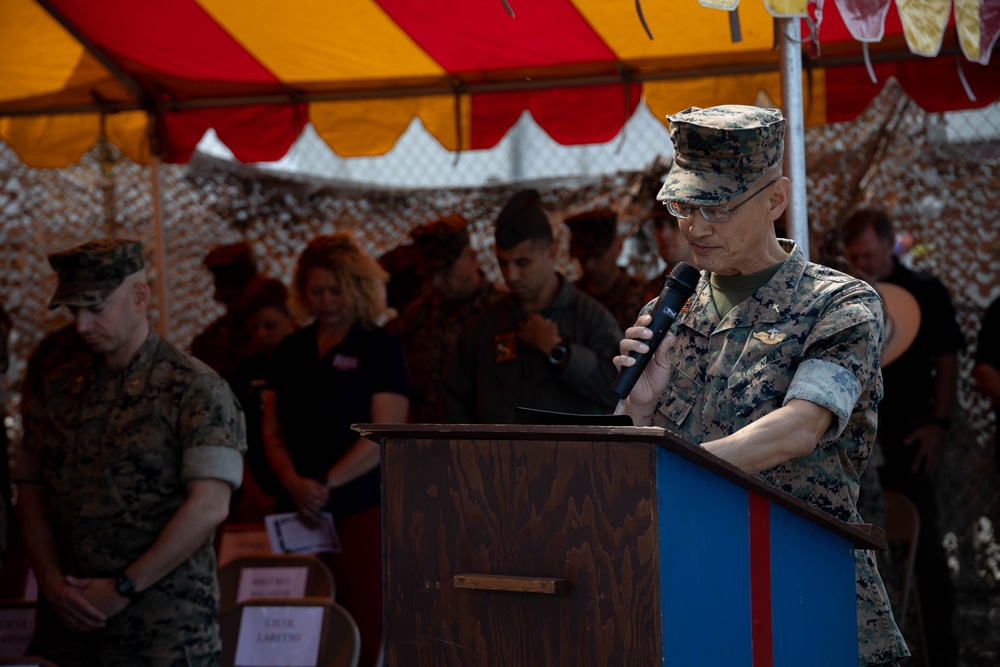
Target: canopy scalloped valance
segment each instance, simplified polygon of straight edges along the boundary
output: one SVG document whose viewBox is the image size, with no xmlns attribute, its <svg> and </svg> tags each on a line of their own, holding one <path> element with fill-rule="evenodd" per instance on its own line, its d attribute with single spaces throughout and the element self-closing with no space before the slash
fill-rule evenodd
<svg viewBox="0 0 1000 667">
<path fill-rule="evenodd" d="M 802 16 L 812 39 L 804 43 L 804 123 L 814 124 L 854 118 L 892 75 L 923 108 L 934 111 L 987 105 L 1000 95 L 1000 72 L 989 56 L 1000 26 L 1000 0 L 841 0 L 818 7 L 799 0 L 732 1 L 646 0 L 640 4 L 606 0 L 440 0 L 431 3 L 400 0 L 301 0 L 293 4 L 261 0 L 5 0 L 0 6 L 0 137 L 33 167 L 59 167 L 74 161 L 103 134 L 133 160 L 144 164 L 154 152 L 167 162 L 186 162 L 205 131 L 211 127 L 241 161 L 250 162 L 280 159 L 308 121 L 336 153 L 348 157 L 387 153 L 415 117 L 449 150 L 492 148 L 526 109 L 551 137 L 562 144 L 603 143 L 617 134 L 643 98 L 658 118 L 689 106 L 753 102 L 761 90 L 780 104 L 781 86 L 773 16 Z M 868 43 L 869 73 L 859 40 Z"/>
</svg>

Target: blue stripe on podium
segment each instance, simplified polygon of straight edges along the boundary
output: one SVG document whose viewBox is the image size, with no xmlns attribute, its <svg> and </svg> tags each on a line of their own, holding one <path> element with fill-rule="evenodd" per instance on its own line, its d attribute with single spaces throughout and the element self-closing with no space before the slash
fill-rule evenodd
<svg viewBox="0 0 1000 667">
<path fill-rule="evenodd" d="M 660 523 L 660 585 L 664 662 L 665 666 L 722 665 L 729 667 L 752 667 L 748 508 L 748 495 L 745 490 L 661 448 L 657 452 L 657 494 Z"/>
<path fill-rule="evenodd" d="M 840 665 L 855 667 L 858 663 L 854 557 L 852 544 L 777 506 L 771 505 L 770 512 L 772 587 L 773 667 L 798 667 L 804 664 Z M 814 575 L 818 572 L 825 573 L 822 577 Z"/>
</svg>

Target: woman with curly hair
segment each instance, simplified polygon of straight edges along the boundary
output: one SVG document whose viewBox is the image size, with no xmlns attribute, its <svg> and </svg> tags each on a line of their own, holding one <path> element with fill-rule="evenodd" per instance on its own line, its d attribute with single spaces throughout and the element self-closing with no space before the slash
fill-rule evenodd
<svg viewBox="0 0 1000 667">
<path fill-rule="evenodd" d="M 278 511 L 297 511 L 308 520 L 317 520 L 323 510 L 333 514 L 343 551 L 331 558 L 339 602 L 353 614 L 362 636 L 361 664 L 374 664 L 382 637 L 382 597 L 379 444 L 358 435 L 350 426 L 356 423 L 401 423 L 407 421 L 409 387 L 400 342 L 378 325 L 386 310 L 385 293 L 387 274 L 346 232 L 314 237 L 297 261 L 292 288 L 297 301 L 315 319 L 309 325 L 286 337 L 274 352 L 269 389 L 265 396 L 264 436 L 267 458 L 287 494 L 278 500 Z"/>
</svg>

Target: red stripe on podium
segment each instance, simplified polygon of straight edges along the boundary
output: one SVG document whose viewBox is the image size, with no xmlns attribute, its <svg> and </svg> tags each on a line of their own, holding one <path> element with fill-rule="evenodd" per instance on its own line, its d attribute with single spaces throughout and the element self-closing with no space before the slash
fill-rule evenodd
<svg viewBox="0 0 1000 667">
<path fill-rule="evenodd" d="M 749 496 L 750 586 L 752 627 L 751 633 L 752 645 L 752 667 L 773 667 L 771 597 L 771 576 L 769 506 L 768 501 L 750 492 Z"/>
</svg>

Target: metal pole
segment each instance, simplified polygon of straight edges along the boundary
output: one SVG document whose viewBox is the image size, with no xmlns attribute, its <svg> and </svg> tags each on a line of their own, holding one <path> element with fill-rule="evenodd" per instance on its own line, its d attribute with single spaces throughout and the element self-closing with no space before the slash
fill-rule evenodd
<svg viewBox="0 0 1000 667">
<path fill-rule="evenodd" d="M 784 160 L 784 170 L 791 182 L 791 200 L 786 212 L 786 221 L 788 233 L 791 239 L 797 242 L 804 256 L 809 259 L 809 243 L 808 210 L 806 203 L 806 171 L 805 166 L 801 42 L 800 18 L 795 17 L 779 19 L 778 26 L 780 37 L 781 90 L 784 115 L 787 121 Z"/>
<path fill-rule="evenodd" d="M 167 340 L 169 339 L 168 313 L 169 309 L 167 289 L 165 239 L 162 215 L 160 172 L 160 160 L 158 156 L 153 154 L 150 161 L 151 169 L 151 193 L 154 223 L 154 233 L 156 249 L 156 287 L 159 306 L 159 316 L 157 322 L 157 330 L 160 336 Z"/>
<path fill-rule="evenodd" d="M 527 122 L 526 115 L 522 114 L 519 119 L 515 124 L 510 134 L 511 138 L 510 151 L 510 180 L 515 181 L 519 181 L 524 178 L 525 170 L 524 166 L 525 154 L 525 123 Z"/>
</svg>

